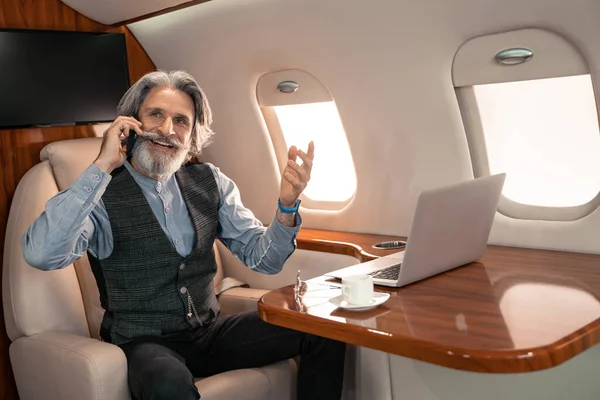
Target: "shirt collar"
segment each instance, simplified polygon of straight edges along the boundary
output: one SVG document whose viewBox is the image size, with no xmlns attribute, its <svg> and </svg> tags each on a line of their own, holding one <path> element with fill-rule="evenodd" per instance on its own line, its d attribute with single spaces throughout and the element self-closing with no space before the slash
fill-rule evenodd
<svg viewBox="0 0 600 400">
<path fill-rule="evenodd" d="M 173 179 L 174 175 L 172 175 L 166 179 L 156 180 L 146 176 L 142 174 L 133 167 L 126 158 L 124 164 L 126 168 L 132 176 L 137 183 L 148 188 L 153 188 L 156 186 L 157 182 L 161 182 L 162 185 L 166 184 L 169 180 Z"/>
</svg>

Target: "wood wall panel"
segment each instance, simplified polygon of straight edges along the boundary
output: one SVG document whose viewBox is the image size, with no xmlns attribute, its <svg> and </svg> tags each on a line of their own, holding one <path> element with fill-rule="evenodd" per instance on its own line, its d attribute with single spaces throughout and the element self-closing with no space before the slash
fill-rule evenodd
<svg viewBox="0 0 600 400">
<path fill-rule="evenodd" d="M 27 29 L 44 29 L 78 31 L 94 31 L 99 32 L 109 29 L 104 25 L 96 22 L 78 13 L 58 0 L 0 0 L 0 27 L 4 28 Z"/>
<path fill-rule="evenodd" d="M 126 37 L 130 79 L 132 83 L 144 74 L 156 69 L 153 63 L 129 30 L 124 26 L 116 28 L 98 23 L 78 13 L 58 0 L 0 0 L 0 28 L 80 31 L 97 32 L 107 31 L 124 33 Z M 38 163 L 40 150 L 48 143 L 60 140 L 95 136 L 92 126 L 0 130 L 0 260 L 2 260 L 6 225 L 11 203 L 17 184 L 25 173 L 34 165 Z M 8 354 L 9 340 L 6 333 L 2 308 L 0 308 L 0 400 L 18 400 L 18 396 Z"/>
<path fill-rule="evenodd" d="M 157 69 L 143 48 L 126 26 L 124 26 L 117 29 L 111 29 L 110 32 L 120 32 L 126 34 L 127 58 L 128 56 L 129 68 L 130 82 L 134 83 L 140 78 L 148 72 Z"/>
</svg>

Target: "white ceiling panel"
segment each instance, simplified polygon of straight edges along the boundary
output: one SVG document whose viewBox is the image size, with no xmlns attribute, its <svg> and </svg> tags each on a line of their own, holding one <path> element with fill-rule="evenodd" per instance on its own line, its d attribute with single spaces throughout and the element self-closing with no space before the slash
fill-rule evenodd
<svg viewBox="0 0 600 400">
<path fill-rule="evenodd" d="M 98 22 L 109 25 L 161 10 L 187 2 L 190 0 L 89 0 L 61 0 L 66 4 L 80 13 Z"/>
</svg>

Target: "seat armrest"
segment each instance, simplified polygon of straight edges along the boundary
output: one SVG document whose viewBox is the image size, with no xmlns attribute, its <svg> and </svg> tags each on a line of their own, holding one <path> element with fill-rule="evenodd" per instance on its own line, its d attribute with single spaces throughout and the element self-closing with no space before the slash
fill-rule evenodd
<svg viewBox="0 0 600 400">
<path fill-rule="evenodd" d="M 202 400 L 235 400 L 244 399 L 277 400 L 291 400 L 296 398 L 297 364 L 293 359 L 288 359 L 258 368 L 238 369 L 196 380 L 196 385 L 202 395 Z"/>
<path fill-rule="evenodd" d="M 219 301 L 221 309 L 221 313 L 225 315 L 229 315 L 251 310 L 257 310 L 257 302 L 262 296 L 268 292 L 269 290 L 238 287 L 234 287 L 222 293 L 219 297 Z"/>
<path fill-rule="evenodd" d="M 10 345 L 9 352 L 19 393 L 21 400 L 45 399 L 52 400 L 82 399 L 91 400 L 131 400 L 127 379 L 127 362 L 123 351 L 117 346 L 91 338 L 63 332 L 43 332 L 32 336 L 19 338 Z"/>
<path fill-rule="evenodd" d="M 249 288 L 249 285 L 246 283 L 231 277 L 224 277 L 215 287 L 216 294 L 218 298 L 222 293 L 228 290 L 238 287 L 242 287 Z"/>
</svg>

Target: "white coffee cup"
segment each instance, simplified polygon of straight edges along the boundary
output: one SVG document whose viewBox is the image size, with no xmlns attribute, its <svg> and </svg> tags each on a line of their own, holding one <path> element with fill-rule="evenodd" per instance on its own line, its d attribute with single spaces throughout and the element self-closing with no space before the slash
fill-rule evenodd
<svg viewBox="0 0 600 400">
<path fill-rule="evenodd" d="M 345 301 L 350 304 L 355 305 L 366 305 L 372 300 L 374 293 L 373 281 L 371 275 L 362 274 L 360 275 L 356 275 L 344 277 L 342 280 L 342 294 Z"/>
</svg>

